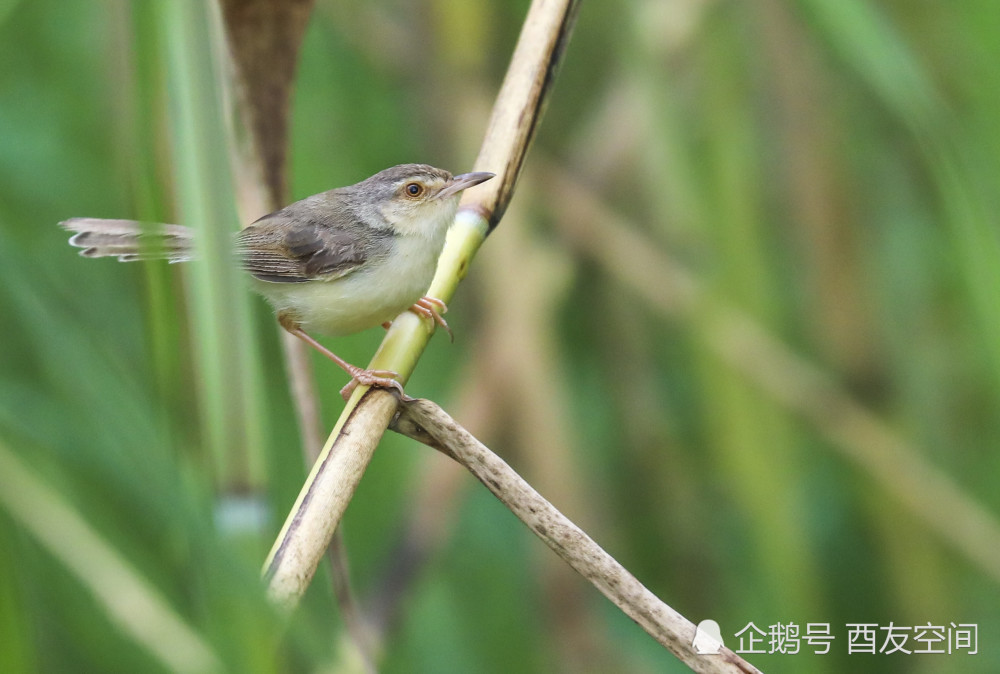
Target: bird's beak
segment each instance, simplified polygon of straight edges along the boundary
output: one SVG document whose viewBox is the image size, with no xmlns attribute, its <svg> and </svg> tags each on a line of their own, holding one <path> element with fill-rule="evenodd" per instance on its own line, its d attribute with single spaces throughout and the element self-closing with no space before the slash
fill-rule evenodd
<svg viewBox="0 0 1000 674">
<path fill-rule="evenodd" d="M 479 184 L 495 177 L 495 173 L 485 172 L 472 172 L 454 176 L 451 180 L 437 195 L 438 198 L 446 198 L 456 194 L 468 188 Z"/>
</svg>

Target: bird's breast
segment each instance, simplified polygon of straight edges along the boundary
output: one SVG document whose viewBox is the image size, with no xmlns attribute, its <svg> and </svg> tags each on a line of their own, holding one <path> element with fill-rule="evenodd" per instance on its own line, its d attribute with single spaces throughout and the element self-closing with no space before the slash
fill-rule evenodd
<svg viewBox="0 0 1000 674">
<path fill-rule="evenodd" d="M 393 319 L 423 296 L 432 281 L 441 247 L 433 242 L 405 240 L 396 240 L 393 250 L 382 258 L 370 261 L 346 276 L 330 280 L 316 280 L 299 283 L 271 283 L 255 280 L 255 289 L 266 297 L 276 310 L 287 312 L 298 321 L 305 332 L 336 336 L 350 334 L 380 325 Z"/>
</svg>

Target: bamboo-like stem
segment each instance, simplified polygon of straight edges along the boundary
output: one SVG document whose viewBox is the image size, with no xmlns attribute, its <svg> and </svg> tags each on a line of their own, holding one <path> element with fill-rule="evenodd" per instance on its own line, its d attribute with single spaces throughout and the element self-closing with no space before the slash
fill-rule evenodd
<svg viewBox="0 0 1000 674">
<path fill-rule="evenodd" d="M 498 178 L 464 195 L 428 294 L 448 302 L 459 283 L 466 275 L 473 256 L 505 210 L 526 153 L 538 123 L 579 4 L 578 0 L 545 1 L 533 0 L 506 77 L 497 98 L 474 171 L 494 171 Z M 269 597 L 284 608 L 293 608 L 310 582 L 319 561 L 375 449 L 377 443 L 396 410 L 396 398 L 386 391 L 358 387 L 344 410 L 289 515 L 264 565 Z M 394 370 L 405 383 L 430 337 L 427 326 L 413 314 L 405 313 L 395 320 L 369 367 Z"/>
<path fill-rule="evenodd" d="M 696 672 L 718 673 L 727 672 L 758 672 L 758 670 L 729 649 L 723 648 L 718 655 L 699 655 L 692 647 L 697 626 L 659 599 L 591 538 L 538 493 L 506 463 L 456 422 L 432 401 L 420 399 L 400 403 L 400 411 L 390 428 L 441 451 L 458 462 L 468 470 L 553 550 L 655 639 Z"/>
</svg>

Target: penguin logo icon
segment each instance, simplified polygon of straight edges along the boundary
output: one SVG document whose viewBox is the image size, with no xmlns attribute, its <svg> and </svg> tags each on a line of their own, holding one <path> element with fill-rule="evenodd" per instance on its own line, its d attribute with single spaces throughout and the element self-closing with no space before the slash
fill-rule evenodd
<svg viewBox="0 0 1000 674">
<path fill-rule="evenodd" d="M 709 619 L 701 621 L 697 626 L 694 638 L 692 642 L 692 646 L 697 654 L 701 655 L 718 654 L 724 645 L 719 625 L 716 621 Z"/>
</svg>

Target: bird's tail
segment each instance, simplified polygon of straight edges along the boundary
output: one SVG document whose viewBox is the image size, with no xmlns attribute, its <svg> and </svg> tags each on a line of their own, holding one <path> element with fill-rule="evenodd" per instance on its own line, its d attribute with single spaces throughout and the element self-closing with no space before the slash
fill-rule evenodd
<svg viewBox="0 0 1000 674">
<path fill-rule="evenodd" d="M 61 227 L 75 233 L 69 240 L 69 244 L 82 248 L 80 255 L 87 257 L 117 256 L 120 261 L 162 259 L 178 262 L 192 259 L 194 248 L 194 231 L 187 227 L 168 224 L 150 224 L 129 220 L 84 218 L 73 218 L 60 223 Z"/>
</svg>

